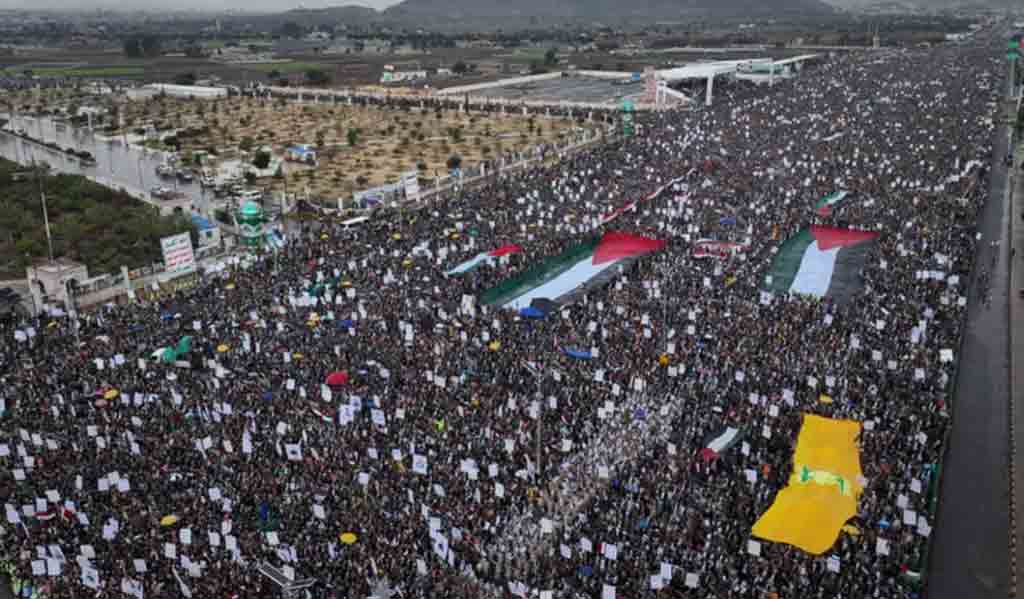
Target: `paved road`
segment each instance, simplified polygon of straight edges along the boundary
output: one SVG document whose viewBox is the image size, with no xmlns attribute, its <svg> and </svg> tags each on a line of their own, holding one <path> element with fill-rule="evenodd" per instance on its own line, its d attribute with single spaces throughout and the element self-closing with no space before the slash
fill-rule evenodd
<svg viewBox="0 0 1024 599">
<path fill-rule="evenodd" d="M 1024 513 L 1024 454 L 1024 384 L 1024 300 L 1016 297 L 1017 290 L 1024 289 L 1024 173 L 1019 169 L 1024 163 L 1024 152 L 1018 151 L 1017 163 L 1014 172 L 1014 189 L 1012 197 L 1012 233 L 1017 256 L 1013 259 L 1011 292 L 1012 368 L 1011 390 L 1014 409 L 1015 437 L 1015 506 L 1011 506 L 1016 515 L 1016 548 L 1018 553 L 1024 545 L 1024 528 L 1021 524 Z M 1018 585 L 1024 578 L 1024 561 L 1017 559 L 1016 578 Z"/>
<path fill-rule="evenodd" d="M 1009 436 L 1008 417 L 1010 389 L 1009 352 L 1009 210 L 1006 160 L 1007 142 L 1005 126 L 997 130 L 992 168 L 990 199 L 980 214 L 979 229 L 983 236 L 979 248 L 976 270 L 989 269 L 991 302 L 987 308 L 980 300 L 979 286 L 972 280 L 968 308 L 968 322 L 963 345 L 955 397 L 953 426 L 944 464 L 939 510 L 930 559 L 931 574 L 928 584 L 930 599 L 982 599 L 1007 597 L 1009 581 L 1008 538 L 1008 468 Z M 990 248 L 991 241 L 999 239 L 998 248 Z M 991 267 L 993 255 L 997 257 L 995 267 Z"/>
</svg>

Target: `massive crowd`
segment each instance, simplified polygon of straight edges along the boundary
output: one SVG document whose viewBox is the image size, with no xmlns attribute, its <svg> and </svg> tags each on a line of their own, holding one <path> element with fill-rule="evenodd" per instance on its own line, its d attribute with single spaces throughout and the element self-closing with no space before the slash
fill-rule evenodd
<svg viewBox="0 0 1024 599">
<path fill-rule="evenodd" d="M 927 489 L 949 420 L 947 390 L 955 365 L 940 352 L 958 349 L 976 240 L 975 216 L 985 200 L 1001 55 L 995 47 L 967 45 L 831 57 L 772 88 L 723 83 L 712 107 L 648 115 L 638 135 L 414 209 L 373 219 L 365 228 L 314 227 L 295 236 L 280 252 L 246 256 L 207 268 L 201 284 L 149 305 L 108 306 L 81 316 L 77 332 L 67 317 L 45 318 L 3 333 L 2 495 L 7 499 L 1 546 L 19 576 L 53 599 L 92 596 L 86 587 L 145 597 L 271 597 L 276 587 L 256 570 L 264 562 L 316 580 L 311 597 L 359 598 L 388 589 L 405 598 L 556 597 L 910 597 L 898 577 L 914 567 L 931 524 L 906 513 L 927 514 Z M 855 520 L 828 554 L 818 557 L 779 543 L 751 543 L 751 526 L 785 485 L 803 412 L 858 420 L 864 488 Z M 475 299 L 486 289 L 587 237 L 612 229 L 667 240 L 667 245 L 574 302 L 538 319 L 482 305 Z M 864 289 L 848 303 L 761 293 L 771 259 L 784 239 L 814 222 L 878 231 L 862 275 Z M 699 237 L 742 242 L 746 250 L 724 259 L 694 258 L 692 245 Z M 473 255 L 515 243 L 524 249 L 458 277 L 444 273 Z M 741 431 L 740 441 L 712 461 L 701 457 L 706 441 L 729 426 Z M 815 214 L 815 202 L 841 188 L 852 192 L 828 217 Z M 668 184 L 661 193 L 603 225 L 601 217 Z M 159 349 L 182 349 L 167 363 Z"/>
</svg>

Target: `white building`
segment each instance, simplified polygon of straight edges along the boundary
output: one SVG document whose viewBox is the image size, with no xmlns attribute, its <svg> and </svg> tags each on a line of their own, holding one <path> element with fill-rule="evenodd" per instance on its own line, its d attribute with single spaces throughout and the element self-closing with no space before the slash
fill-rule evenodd
<svg viewBox="0 0 1024 599">
<path fill-rule="evenodd" d="M 134 100 L 147 99 L 162 94 L 171 97 L 205 99 L 214 99 L 227 97 L 228 92 L 226 87 L 216 87 L 164 84 L 149 84 L 138 88 L 129 89 L 126 93 L 128 98 Z"/>
<path fill-rule="evenodd" d="M 58 303 L 68 306 L 69 286 L 73 280 L 80 284 L 84 284 L 89 278 L 87 266 L 64 257 L 59 257 L 51 262 L 46 259 L 36 259 L 26 270 L 26 277 L 28 281 L 30 292 L 37 310 L 46 305 L 52 306 Z"/>
<path fill-rule="evenodd" d="M 393 65 L 385 65 L 380 78 L 380 83 L 392 83 L 418 80 L 427 78 L 428 74 L 426 70 L 397 71 Z"/>
</svg>

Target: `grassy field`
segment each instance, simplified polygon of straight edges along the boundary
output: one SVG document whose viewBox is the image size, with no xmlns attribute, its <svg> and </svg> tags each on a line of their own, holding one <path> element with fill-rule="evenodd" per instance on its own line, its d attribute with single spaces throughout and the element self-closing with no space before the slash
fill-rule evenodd
<svg viewBox="0 0 1024 599">
<path fill-rule="evenodd" d="M 76 77 L 91 78 L 114 77 L 141 77 L 147 72 L 143 66 L 120 65 L 116 66 L 76 66 L 72 67 L 64 66 L 26 66 L 8 67 L 4 73 L 11 74 L 21 73 L 30 69 L 34 75 L 42 77 Z"/>
<path fill-rule="evenodd" d="M 500 54 L 495 57 L 500 58 L 504 63 L 517 65 L 528 64 L 535 62 L 543 62 L 548 49 L 540 48 L 524 48 L 522 49 L 516 49 L 510 54 Z"/>
<path fill-rule="evenodd" d="M 276 71 L 282 74 L 299 73 L 303 73 L 310 70 L 321 70 L 326 68 L 324 64 L 309 62 L 280 62 L 276 63 L 242 64 L 246 68 L 268 73 Z"/>
</svg>

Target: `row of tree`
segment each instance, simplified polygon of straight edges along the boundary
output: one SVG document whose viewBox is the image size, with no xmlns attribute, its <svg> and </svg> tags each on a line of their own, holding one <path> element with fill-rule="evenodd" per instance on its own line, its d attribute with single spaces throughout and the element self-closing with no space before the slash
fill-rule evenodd
<svg viewBox="0 0 1024 599">
<path fill-rule="evenodd" d="M 139 38 L 129 38 L 124 40 L 124 52 L 127 57 L 132 58 L 139 58 L 160 56 L 162 52 L 162 45 L 160 39 L 155 36 L 150 35 Z"/>
</svg>

